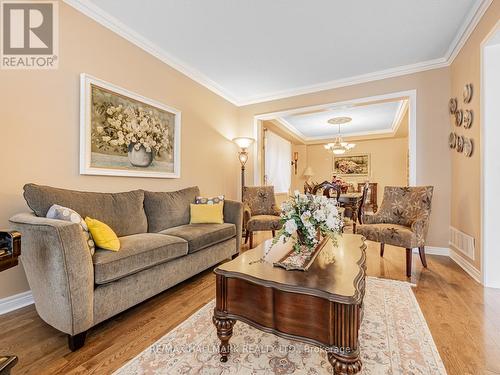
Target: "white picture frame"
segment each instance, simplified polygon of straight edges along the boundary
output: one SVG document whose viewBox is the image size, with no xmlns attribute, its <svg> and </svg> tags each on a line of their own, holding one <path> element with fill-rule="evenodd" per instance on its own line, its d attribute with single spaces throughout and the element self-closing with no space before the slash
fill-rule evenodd
<svg viewBox="0 0 500 375">
<path fill-rule="evenodd" d="M 82 72 L 80 76 L 80 175 L 91 175 L 161 178 L 180 178 L 181 159 L 181 111 L 156 101 L 134 93 L 130 91 Z M 151 145 L 142 137 L 143 143 L 136 142 L 132 143 L 129 138 L 124 140 L 129 144 L 124 143 L 123 132 L 126 138 L 132 136 L 130 132 L 122 131 L 119 139 L 107 140 L 109 133 L 104 137 L 98 134 L 97 130 L 102 131 L 103 126 L 115 135 L 115 130 L 108 126 L 108 111 L 102 111 L 108 103 L 97 105 L 97 97 L 109 98 L 114 103 L 120 103 L 121 110 L 128 105 L 131 109 L 128 113 L 134 115 L 140 110 L 152 121 L 158 125 L 155 132 L 147 135 L 152 138 Z M 102 141 L 103 137 L 109 143 L 115 142 L 120 144 L 109 145 Z M 130 148 L 130 144 L 137 145 L 135 150 Z M 118 107 L 113 105 L 112 111 Z M 164 129 L 164 133 L 157 130 Z M 99 124 L 103 124 L 96 130 Z M 150 164 L 146 165 L 149 159 Z"/>
</svg>

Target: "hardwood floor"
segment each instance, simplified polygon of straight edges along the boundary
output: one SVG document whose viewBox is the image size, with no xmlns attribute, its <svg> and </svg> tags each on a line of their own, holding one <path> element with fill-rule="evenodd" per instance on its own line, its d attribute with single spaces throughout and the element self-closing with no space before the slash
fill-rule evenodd
<svg viewBox="0 0 500 375">
<path fill-rule="evenodd" d="M 109 374 L 120 367 L 214 298 L 215 278 L 210 269 L 90 330 L 85 347 L 76 352 L 70 352 L 67 347 L 66 336 L 44 323 L 38 316 L 33 305 L 0 317 L 0 352 L 7 354 L 13 353 L 19 356 L 19 361 L 12 374 Z M 412 282 L 417 284 L 414 291 L 449 375 L 478 374 L 500 374 L 500 290 L 484 288 L 473 280 L 449 258 L 428 255 L 428 269 L 422 269 L 418 254 L 414 254 Z M 368 243 L 368 275 L 393 279 L 405 280 L 405 249 L 386 246 L 384 258 L 380 258 L 378 244 Z M 267 235 L 255 234 L 255 244 L 260 243 Z"/>
</svg>

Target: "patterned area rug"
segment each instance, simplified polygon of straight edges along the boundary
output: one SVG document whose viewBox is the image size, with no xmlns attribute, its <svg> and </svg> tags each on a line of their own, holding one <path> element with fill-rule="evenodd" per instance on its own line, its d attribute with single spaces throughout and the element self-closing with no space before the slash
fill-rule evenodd
<svg viewBox="0 0 500 375">
<path fill-rule="evenodd" d="M 320 375 L 333 373 L 324 350 L 297 342 L 279 338 L 271 334 L 264 333 L 240 321 L 235 324 L 231 341 L 231 352 L 227 364 L 219 361 L 218 348 L 219 342 L 211 320 L 214 305 L 212 301 L 120 369 L 114 374 L 197 374 L 210 375 L 250 374 L 255 375 L 271 374 L 280 375 L 289 374 Z M 368 277 L 365 299 L 365 311 L 360 333 L 360 347 L 363 366 L 361 374 L 426 374 L 447 374 L 427 325 L 409 283 Z"/>
</svg>

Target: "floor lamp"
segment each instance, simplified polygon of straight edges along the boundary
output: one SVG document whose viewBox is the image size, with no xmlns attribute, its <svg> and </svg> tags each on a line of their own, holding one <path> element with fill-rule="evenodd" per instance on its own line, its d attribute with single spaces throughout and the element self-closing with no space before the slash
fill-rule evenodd
<svg viewBox="0 0 500 375">
<path fill-rule="evenodd" d="M 233 139 L 233 142 L 239 146 L 240 150 L 238 153 L 238 157 L 241 165 L 241 197 L 243 202 L 243 189 L 245 185 L 245 165 L 248 159 L 248 153 L 247 149 L 254 141 L 254 139 L 247 137 L 238 137 Z"/>
</svg>

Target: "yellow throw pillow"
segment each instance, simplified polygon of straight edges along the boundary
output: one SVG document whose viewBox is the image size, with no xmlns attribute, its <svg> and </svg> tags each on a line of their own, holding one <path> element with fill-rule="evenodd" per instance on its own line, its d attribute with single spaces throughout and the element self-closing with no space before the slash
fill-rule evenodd
<svg viewBox="0 0 500 375">
<path fill-rule="evenodd" d="M 223 216 L 223 203 L 216 204 L 190 204 L 190 224 L 207 223 L 215 223 L 220 224 L 224 223 Z"/>
<path fill-rule="evenodd" d="M 114 231 L 110 227 L 104 223 L 86 216 L 85 221 L 97 247 L 108 250 L 115 251 L 120 251 L 120 242 Z"/>
</svg>

